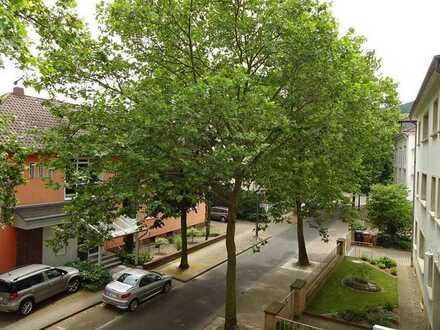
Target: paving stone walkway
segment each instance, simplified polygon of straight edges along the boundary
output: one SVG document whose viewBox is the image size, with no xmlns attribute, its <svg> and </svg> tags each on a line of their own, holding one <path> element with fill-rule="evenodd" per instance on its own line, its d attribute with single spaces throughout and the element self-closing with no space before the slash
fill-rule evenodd
<svg viewBox="0 0 440 330">
<path fill-rule="evenodd" d="M 426 315 L 422 308 L 421 301 L 421 295 L 415 273 L 413 268 L 406 266 L 398 266 L 398 271 L 399 275 L 398 277 L 399 299 L 399 322 L 400 326 L 399 329 L 408 330 L 428 330 L 429 327 Z"/>
</svg>

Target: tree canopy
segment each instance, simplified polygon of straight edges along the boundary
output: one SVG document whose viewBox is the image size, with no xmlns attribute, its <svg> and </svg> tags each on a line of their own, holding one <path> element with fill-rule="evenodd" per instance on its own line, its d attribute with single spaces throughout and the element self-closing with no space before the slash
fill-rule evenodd
<svg viewBox="0 0 440 330">
<path fill-rule="evenodd" d="M 93 34 L 76 15 L 73 3 L 63 0 L 38 18 L 47 24 L 32 24 L 40 38 L 35 47 L 35 71 L 28 74 L 28 82 L 38 89 L 44 88 L 54 96 L 61 95 L 79 104 L 74 106 L 57 105 L 52 110 L 64 123 L 43 138 L 49 160 L 57 168 L 69 168 L 72 159 L 87 158 L 91 166 L 72 175 L 71 184 L 77 187 L 77 196 L 69 208 L 68 222 L 58 237 L 81 235 L 85 222 L 104 230 L 94 240 L 105 240 L 113 216 L 119 212 L 115 207 L 127 199 L 139 205 L 155 203 L 161 207 L 170 206 L 170 200 L 195 202 L 215 185 L 225 187 L 229 209 L 226 245 L 228 256 L 225 319 L 225 329 L 236 328 L 235 225 L 238 198 L 243 185 L 253 183 L 265 189 L 279 212 L 294 207 L 301 213 L 302 208 L 314 209 L 327 207 L 354 183 L 362 158 L 359 151 L 373 134 L 381 114 L 392 117 L 396 100 L 393 82 L 376 74 L 379 65 L 373 53 L 363 51 L 363 40 L 351 32 L 341 37 L 329 6 L 313 0 L 210 1 L 204 0 L 156 1 L 114 0 L 98 6 L 99 33 Z M 109 173 L 102 181 L 95 178 L 100 173 Z"/>
</svg>

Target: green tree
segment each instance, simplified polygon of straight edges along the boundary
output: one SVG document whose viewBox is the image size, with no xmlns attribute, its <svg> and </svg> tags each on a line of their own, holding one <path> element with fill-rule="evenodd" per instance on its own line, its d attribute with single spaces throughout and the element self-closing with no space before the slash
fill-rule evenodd
<svg viewBox="0 0 440 330">
<path fill-rule="evenodd" d="M 23 175 L 25 168 L 25 161 L 29 150 L 20 144 L 10 130 L 9 127 L 13 119 L 0 116 L 0 191 L 0 228 L 6 225 L 11 225 L 14 221 L 15 207 L 17 203 L 15 191 L 17 185 L 24 184 L 25 180 Z"/>
<path fill-rule="evenodd" d="M 407 191 L 405 187 L 393 184 L 386 185 L 380 184 L 375 184 L 371 190 L 371 196 L 367 204 L 368 212 L 368 217 L 370 221 L 380 232 L 388 235 L 393 239 L 397 239 L 401 237 L 407 237 L 412 227 L 412 208 L 410 203 L 407 198 Z"/>
<path fill-rule="evenodd" d="M 283 72 L 294 72 L 299 66 L 301 74 L 282 76 L 278 79 L 285 82 L 285 88 L 278 98 L 285 113 L 286 125 L 285 144 L 267 158 L 274 164 L 262 185 L 270 188 L 268 192 L 275 207 L 271 210 L 279 215 L 293 207 L 297 216 L 298 264 L 304 266 L 309 264 L 303 230 L 305 217 L 319 217 L 320 211 L 334 209 L 343 198 L 343 193 L 349 191 L 359 183 L 357 175 L 364 156 L 363 146 L 367 143 L 371 151 L 373 147 L 370 141 L 374 135 L 385 135 L 377 132 L 378 128 L 387 130 L 386 150 L 389 154 L 392 149 L 389 139 L 393 136 L 398 116 L 398 103 L 394 84 L 387 78 L 382 78 L 377 74 L 378 62 L 372 53 L 365 53 L 362 49 L 364 39 L 353 35 L 352 31 L 341 38 L 337 38 L 337 25 L 324 4 L 314 26 L 304 22 L 301 35 L 291 34 L 292 45 L 302 45 L 298 48 L 293 47 L 286 52 L 281 60 Z M 324 239 L 328 237 L 324 226 L 319 226 Z M 305 36 L 312 35 L 312 31 L 316 31 L 315 36 L 304 40 Z"/>
<path fill-rule="evenodd" d="M 119 211 L 114 208 L 127 198 L 139 205 L 162 203 L 161 207 L 170 207 L 161 196 L 169 185 L 178 202 L 200 191 L 187 188 L 191 178 L 197 178 L 196 187 L 205 186 L 200 196 L 206 196 L 210 186 L 224 186 L 229 212 L 226 237 L 227 265 L 225 303 L 225 329 L 236 329 L 236 248 L 234 240 L 238 201 L 243 186 L 254 182 L 280 196 L 285 205 L 297 205 L 301 217 L 301 205 L 324 205 L 341 191 L 343 171 L 333 166 L 327 171 L 325 166 L 336 160 L 344 169 L 354 162 L 349 154 L 354 150 L 352 145 L 343 147 L 352 132 L 355 139 L 359 136 L 355 122 L 346 120 L 349 113 L 355 118 L 365 111 L 358 102 L 363 94 L 372 91 L 352 77 L 367 70 L 360 60 L 366 56 L 352 49 L 360 42 L 350 36 L 339 39 L 337 29 L 327 5 L 310 0 L 231 2 L 199 0 L 142 2 L 130 0 L 116 0 L 99 6 L 98 15 L 100 33 L 94 37 L 76 16 L 74 8 L 60 2 L 51 10 L 45 25 L 34 26 L 39 34 L 37 73 L 30 75 L 33 85 L 78 101 L 82 104 L 73 110 L 59 105 L 52 111 L 65 120 L 61 126 L 46 136 L 47 151 L 58 156 L 51 162 L 61 168 L 69 165 L 71 159 L 85 157 L 90 160 L 90 167 L 78 175 L 78 181 L 71 180 L 79 189 L 69 211 L 69 223 L 60 232 L 83 235 L 82 227 L 84 222 L 100 229 L 101 236 L 91 240 L 101 240 L 108 236 L 112 219 Z M 307 183 L 307 196 L 281 193 L 282 189 L 266 180 L 271 175 L 279 183 L 286 168 L 293 179 L 285 180 L 292 184 Z M 168 180 L 166 176 L 173 167 L 185 174 L 180 181 Z M 319 186 L 319 180 L 329 180 L 324 186 L 326 199 L 317 195 L 313 187 Z M 317 162 L 311 162 L 326 147 L 336 147 L 335 155 L 326 152 Z M 104 180 L 93 180 L 94 173 L 112 173 Z M 319 175 L 298 179 L 301 170 Z M 93 202 L 92 212 L 86 212 Z M 323 135 L 325 143 L 318 143 Z M 299 169 L 291 170 L 296 163 Z"/>
</svg>

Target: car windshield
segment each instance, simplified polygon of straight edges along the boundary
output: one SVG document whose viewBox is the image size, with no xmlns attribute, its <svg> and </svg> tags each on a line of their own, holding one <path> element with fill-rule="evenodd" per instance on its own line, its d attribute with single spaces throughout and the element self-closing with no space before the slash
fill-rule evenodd
<svg viewBox="0 0 440 330">
<path fill-rule="evenodd" d="M 117 280 L 119 282 L 132 286 L 134 286 L 137 282 L 139 278 L 135 275 L 127 273 L 123 273 Z"/>
<path fill-rule="evenodd" d="M 12 287 L 10 283 L 0 280 L 0 293 L 8 293 L 12 291 Z"/>
</svg>

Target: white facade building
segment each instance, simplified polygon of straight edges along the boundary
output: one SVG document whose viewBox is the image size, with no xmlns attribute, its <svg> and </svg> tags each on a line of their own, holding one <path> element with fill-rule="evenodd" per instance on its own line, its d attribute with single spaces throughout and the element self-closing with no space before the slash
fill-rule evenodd
<svg viewBox="0 0 440 330">
<path fill-rule="evenodd" d="M 432 329 L 440 330 L 440 192 L 440 118 L 439 113 L 440 91 L 440 56 L 436 56 L 432 62 L 411 111 L 411 119 L 417 119 L 416 182 L 415 219 L 413 235 L 413 259 L 420 287 L 422 291 L 424 303 Z"/>
<path fill-rule="evenodd" d="M 406 187 L 408 191 L 408 200 L 413 201 L 413 195 L 414 162 L 415 142 L 415 128 L 412 124 L 402 123 L 401 133 L 396 137 L 395 152 L 395 156 L 393 168 L 394 168 L 394 183 L 402 185 Z"/>
</svg>

